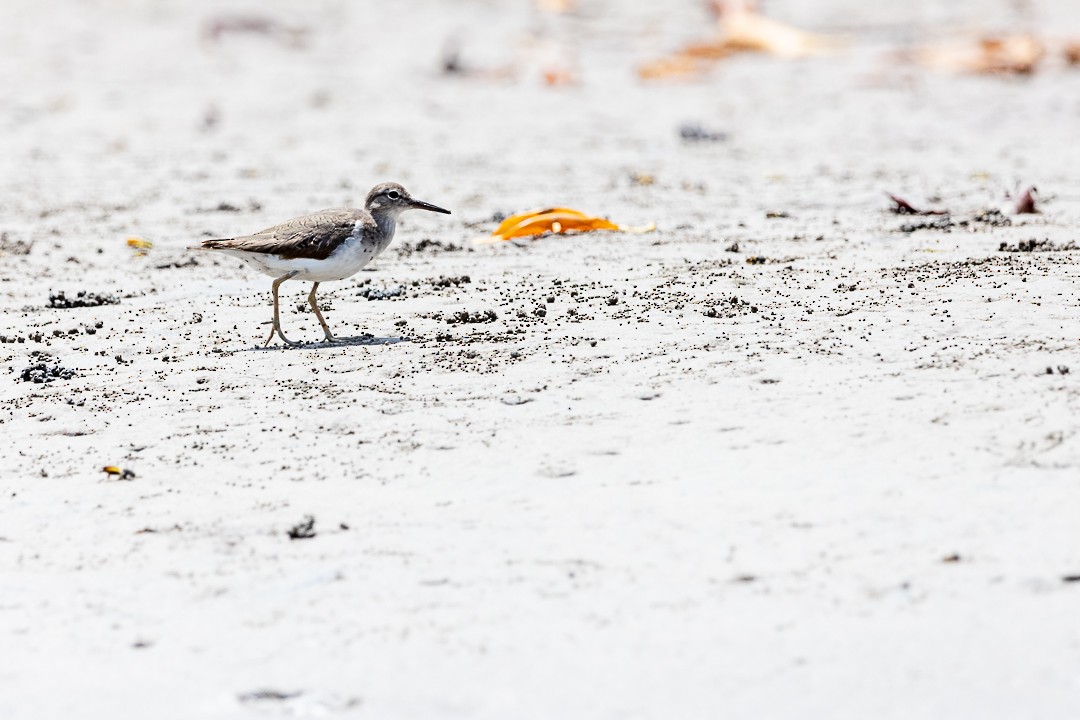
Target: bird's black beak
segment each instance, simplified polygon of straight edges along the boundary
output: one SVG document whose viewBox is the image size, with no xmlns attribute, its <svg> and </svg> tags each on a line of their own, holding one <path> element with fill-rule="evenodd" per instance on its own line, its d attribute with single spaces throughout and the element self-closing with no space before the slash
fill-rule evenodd
<svg viewBox="0 0 1080 720">
<path fill-rule="evenodd" d="M 451 211 L 445 209 L 429 203 L 411 198 L 410 203 L 412 208 L 421 209 L 446 214 L 451 214 Z"/>
</svg>

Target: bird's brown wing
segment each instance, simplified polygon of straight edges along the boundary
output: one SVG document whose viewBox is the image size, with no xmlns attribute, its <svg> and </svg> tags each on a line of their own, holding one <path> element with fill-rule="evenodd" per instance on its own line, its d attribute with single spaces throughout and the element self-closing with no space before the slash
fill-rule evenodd
<svg viewBox="0 0 1080 720">
<path fill-rule="evenodd" d="M 363 225 L 374 224 L 369 215 L 363 211 L 354 209 L 329 209 L 287 221 L 251 235 L 227 239 L 217 239 L 204 241 L 201 246 L 206 249 L 223 249 L 272 254 L 287 259 L 307 258 L 320 260 L 328 257 L 351 235 L 357 232 L 357 222 L 363 223 L 359 231 L 363 232 Z"/>
</svg>

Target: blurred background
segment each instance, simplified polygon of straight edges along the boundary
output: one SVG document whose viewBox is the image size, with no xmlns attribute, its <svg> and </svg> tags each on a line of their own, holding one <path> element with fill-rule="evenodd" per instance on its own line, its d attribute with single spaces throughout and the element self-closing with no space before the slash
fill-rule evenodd
<svg viewBox="0 0 1080 720">
<path fill-rule="evenodd" d="M 0 221 L 12 237 L 51 235 L 94 242 L 132 233 L 175 245 L 332 205 L 357 204 L 374 182 L 398 179 L 421 196 L 456 209 L 448 234 L 470 235 L 494 214 L 544 204 L 567 203 L 634 223 L 657 220 L 661 228 L 717 229 L 780 203 L 838 211 L 882 204 L 883 189 L 905 189 L 921 196 L 959 195 L 981 203 L 1022 182 L 1061 190 L 1079 160 L 1074 141 L 1080 115 L 1080 66 L 1069 62 L 1070 43 L 1080 42 L 1080 4 L 1066 0 L 978 0 L 889 4 L 839 0 L 771 0 L 754 7 L 700 0 L 645 3 L 611 0 L 397 0 L 393 3 L 87 0 L 13 1 L 0 5 L 0 150 L 5 158 L 0 188 Z M 782 38 L 758 47 L 725 46 L 725 13 L 746 11 L 779 25 Z M 1019 58 L 988 59 L 980 42 L 1022 37 Z"/>
</svg>

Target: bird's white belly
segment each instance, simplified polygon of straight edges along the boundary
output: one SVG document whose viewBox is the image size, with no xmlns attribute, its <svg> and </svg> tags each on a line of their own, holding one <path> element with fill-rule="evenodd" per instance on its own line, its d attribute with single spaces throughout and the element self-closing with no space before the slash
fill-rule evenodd
<svg viewBox="0 0 1080 720">
<path fill-rule="evenodd" d="M 249 265 L 263 273 L 276 278 L 296 271 L 292 279 L 318 282 L 339 280 L 352 276 L 370 262 L 377 253 L 378 247 L 371 243 L 364 243 L 358 238 L 350 238 L 326 259 L 298 258 L 288 259 L 275 255 L 234 250 L 225 250 L 225 252 L 244 261 Z"/>
</svg>

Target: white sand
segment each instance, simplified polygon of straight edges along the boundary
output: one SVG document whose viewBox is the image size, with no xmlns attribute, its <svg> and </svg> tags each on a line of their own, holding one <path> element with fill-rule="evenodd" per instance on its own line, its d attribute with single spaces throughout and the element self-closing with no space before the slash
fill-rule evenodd
<svg viewBox="0 0 1080 720">
<path fill-rule="evenodd" d="M 1080 712 L 1080 584 L 1063 579 L 1080 573 L 1080 373 L 1076 252 L 999 253 L 1000 242 L 1080 240 L 1080 72 L 1050 63 L 1031 79 L 961 77 L 894 64 L 892 53 L 920 35 L 1023 25 L 1055 36 L 1080 35 L 1080 13 L 1068 0 L 1013 3 L 768 2 L 771 15 L 858 39 L 839 57 L 787 63 L 753 55 L 728 61 L 702 82 L 640 85 L 635 66 L 709 32 L 697 1 L 635 11 L 629 4 L 583 0 L 581 17 L 551 18 L 514 2 L 228 3 L 310 29 L 305 48 L 250 33 L 200 40 L 200 29 L 225 3 L 102 1 L 0 4 L 0 231 L 34 249 L 0 256 L 1 334 L 26 341 L 0 345 L 9 379 L 0 386 L 0 718 L 239 718 L 268 716 L 406 718 L 1065 718 Z M 324 287 L 330 325 L 341 334 L 373 333 L 377 343 L 257 350 L 269 328 L 269 281 L 227 258 L 192 257 L 183 248 L 204 237 L 242 234 L 320 207 L 357 203 L 380 180 L 396 180 L 455 215 L 406 214 L 393 247 L 365 273 Z M 495 214 L 562 203 L 633 225 L 657 222 L 657 233 L 554 237 L 519 245 L 473 246 Z M 1039 185 L 1044 213 L 994 225 L 898 233 L 911 219 L 888 214 L 884 190 L 949 207 L 967 221 L 1019 182 Z M 441 46 L 454 35 L 474 67 L 516 66 L 514 83 L 440 76 Z M 310 285 L 285 284 L 285 333 L 311 342 L 322 336 L 312 314 L 294 312 Z M 47 308 L 52 291 L 117 293 L 120 304 L 74 309 Z M 18 379 L 39 350 L 78 376 L 41 385 Z M 551 56 L 578 63 L 580 87 L 544 88 L 540 70 Z M 730 133 L 727 143 L 690 145 L 677 137 L 683 121 Z M 447 324 L 456 311 L 497 313 L 492 323 Z M 290 541 L 287 531 L 310 514 L 317 537 Z M 403 298 L 368 302 L 356 293 L 402 286 Z M 133 235 L 156 243 L 148 257 L 136 257 L 123 241 Z M 465 249 L 402 253 L 426 238 Z M 107 481 L 104 464 L 135 470 L 132 481 Z M 439 288 L 431 279 L 465 276 L 472 282 Z"/>
</svg>

